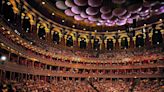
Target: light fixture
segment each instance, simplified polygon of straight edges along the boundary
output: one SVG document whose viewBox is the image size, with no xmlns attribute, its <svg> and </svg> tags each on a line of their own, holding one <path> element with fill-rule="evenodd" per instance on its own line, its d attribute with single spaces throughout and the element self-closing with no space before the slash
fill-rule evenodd
<svg viewBox="0 0 164 92">
<path fill-rule="evenodd" d="M 5 56 L 1 56 L 0 60 L 5 61 L 7 60 L 7 57 Z"/>
<path fill-rule="evenodd" d="M 159 42 L 156 43 L 159 44 Z"/>
<path fill-rule="evenodd" d="M 144 28 L 145 27 L 148 25 L 144 24 Z"/>
<path fill-rule="evenodd" d="M 55 15 L 53 12 L 52 15 Z"/>
<path fill-rule="evenodd" d="M 7 5 L 11 5 L 11 3 L 9 2 L 7 2 Z"/>
<path fill-rule="evenodd" d="M 30 42 L 30 44 L 33 44 L 33 42 Z"/>
<path fill-rule="evenodd" d="M 158 32 L 159 31 L 155 31 L 156 35 Z"/>
<path fill-rule="evenodd" d="M 65 20 L 62 20 L 62 22 L 65 22 Z"/>
<path fill-rule="evenodd" d="M 42 1 L 42 5 L 46 4 L 44 3 L 46 2 Z"/>
<path fill-rule="evenodd" d="M 10 19 L 7 19 L 7 21 L 10 21 Z"/>
<path fill-rule="evenodd" d="M 28 15 L 27 17 L 26 15 L 25 19 L 29 19 Z"/>
</svg>

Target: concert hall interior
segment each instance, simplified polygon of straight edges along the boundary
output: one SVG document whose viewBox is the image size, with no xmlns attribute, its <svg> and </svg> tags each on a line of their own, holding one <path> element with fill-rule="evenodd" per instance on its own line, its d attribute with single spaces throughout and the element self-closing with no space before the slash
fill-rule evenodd
<svg viewBox="0 0 164 92">
<path fill-rule="evenodd" d="M 164 92 L 164 0 L 0 0 L 0 92 Z"/>
</svg>

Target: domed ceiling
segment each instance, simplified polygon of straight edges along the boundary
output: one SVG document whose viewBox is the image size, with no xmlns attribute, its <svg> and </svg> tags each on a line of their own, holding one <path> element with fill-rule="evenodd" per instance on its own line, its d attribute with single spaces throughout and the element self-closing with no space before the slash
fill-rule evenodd
<svg viewBox="0 0 164 92">
<path fill-rule="evenodd" d="M 89 23 L 94 23 L 98 26 L 102 25 L 109 26 L 120 26 L 124 25 L 128 23 L 133 23 L 133 19 L 142 20 L 144 20 L 152 16 L 153 15 L 158 15 L 164 12 L 164 5 L 162 5 L 159 1 L 155 0 L 144 0 L 146 1 L 140 0 L 57 0 L 55 3 L 56 7 L 62 11 L 66 15 L 70 17 L 72 17 L 77 21 L 81 21 Z"/>
<path fill-rule="evenodd" d="M 154 20 L 160 19 L 158 18 L 163 18 L 164 12 L 164 2 L 161 0 L 31 0 L 26 0 L 29 4 L 39 11 L 44 15 L 46 15 L 46 17 L 51 15 L 52 16 L 47 18 L 49 18 L 54 20 L 59 23 L 69 27 L 73 27 L 82 30 L 85 28 L 87 30 L 93 31 L 97 30 L 97 32 L 105 32 L 105 30 L 109 30 L 109 29 L 113 31 L 116 30 L 120 30 L 124 29 L 129 25 L 133 24 L 135 19 L 138 24 L 138 26 L 142 26 L 145 23 L 150 23 L 155 22 Z M 41 2 L 44 2 L 44 4 L 40 5 Z M 55 20 L 54 16 L 55 17 L 57 18 Z M 53 14 L 54 17 L 52 17 Z M 61 23 L 64 22 L 66 23 Z"/>
</svg>

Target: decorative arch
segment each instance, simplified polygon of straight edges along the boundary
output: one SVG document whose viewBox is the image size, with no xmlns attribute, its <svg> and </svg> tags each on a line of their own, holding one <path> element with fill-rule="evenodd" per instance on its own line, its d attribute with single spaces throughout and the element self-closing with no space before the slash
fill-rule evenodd
<svg viewBox="0 0 164 92">
<path fill-rule="evenodd" d="M 80 46 L 80 44 L 81 38 L 85 38 L 86 44 L 87 44 L 89 40 L 87 40 L 87 35 L 85 34 L 80 34 L 79 38 L 78 39 L 78 46 Z"/>
<path fill-rule="evenodd" d="M 17 7 L 15 0 L 9 0 L 9 1 L 12 5 L 13 7 L 12 8 L 14 13 L 17 14 L 19 13 L 19 9 Z"/>
<path fill-rule="evenodd" d="M 99 48 L 100 50 L 102 48 L 101 43 L 102 45 L 102 41 L 100 37 L 101 36 L 95 36 L 94 39 L 90 40 L 92 41 L 92 47 L 94 47 L 94 40 L 99 40 L 99 45 L 100 43 Z"/>
<path fill-rule="evenodd" d="M 65 30 L 68 32 L 65 36 L 65 38 L 66 40 L 69 35 L 72 36 L 73 41 L 77 40 L 76 39 L 75 34 L 74 36 L 74 32 L 69 31 Z"/>
<path fill-rule="evenodd" d="M 51 33 L 51 40 L 53 37 L 54 32 L 58 32 L 59 34 L 59 39 L 60 37 L 59 41 L 61 41 L 62 34 L 60 28 L 59 28 L 55 26 L 52 30 Z"/>
<path fill-rule="evenodd" d="M 128 41 L 130 41 L 130 39 L 127 34 L 123 33 L 125 34 L 121 34 L 120 36 L 119 43 L 120 43 L 122 38 L 127 37 Z"/>
<path fill-rule="evenodd" d="M 71 33 L 68 33 L 65 37 L 65 42 L 66 46 L 67 44 L 68 37 L 72 37 L 72 44 L 71 48 L 75 43 L 74 42 L 75 38 L 74 34 L 70 32 Z"/>
<path fill-rule="evenodd" d="M 136 40 L 134 42 L 137 48 L 139 46 L 144 46 L 145 41 L 144 40 L 144 34 L 139 34 L 135 36 L 136 38 Z M 142 36 L 142 40 L 141 38 Z M 138 38 L 138 39 L 137 40 L 137 38 Z M 141 40 L 138 40 L 139 39 Z M 139 42 L 138 43 L 138 41 L 139 41 Z"/>
</svg>

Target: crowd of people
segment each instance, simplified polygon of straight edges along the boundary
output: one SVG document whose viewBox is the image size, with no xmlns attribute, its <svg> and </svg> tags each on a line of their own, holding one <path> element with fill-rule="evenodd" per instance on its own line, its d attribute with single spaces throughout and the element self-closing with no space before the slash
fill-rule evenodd
<svg viewBox="0 0 164 92">
<path fill-rule="evenodd" d="M 132 50 L 128 50 L 112 51 L 107 52 L 103 53 L 94 52 L 82 51 L 77 51 L 68 49 L 60 48 L 55 48 L 51 46 L 45 46 L 44 49 L 39 46 L 35 46 L 38 44 L 28 44 L 32 46 L 23 46 L 23 45 L 19 43 L 16 45 L 19 45 L 21 50 L 22 49 L 25 53 L 25 51 L 30 54 L 34 54 L 38 57 L 41 57 L 47 59 L 51 59 L 56 58 L 56 57 L 53 56 L 57 56 L 58 61 L 59 60 L 64 61 L 86 62 L 96 62 L 105 63 L 110 62 L 114 63 L 123 62 L 133 62 L 147 60 L 155 60 L 161 58 L 163 58 L 164 52 L 163 54 L 163 49 L 162 47 L 154 48 L 148 48 L 150 49 L 144 48 L 140 48 Z M 9 39 L 15 43 L 17 42 L 13 39 L 9 37 Z M 97 56 L 98 53 L 98 58 Z M 44 46 L 43 44 L 42 46 Z M 35 48 L 37 49 L 34 49 Z"/>
<path fill-rule="evenodd" d="M 88 79 L 80 80 L 75 80 L 64 79 L 60 80 L 54 80 L 47 82 L 48 81 L 38 80 L 23 80 L 18 82 L 18 81 L 5 80 L 1 81 L 0 86 L 0 92 L 163 92 L 164 90 L 164 79 L 156 80 L 158 79 L 138 79 L 126 80 L 121 79 L 113 80 L 108 80 L 104 79 L 98 80 L 92 80 Z"/>
<path fill-rule="evenodd" d="M 63 61 L 67 61 L 67 60 L 71 62 L 71 61 L 82 62 L 101 62 L 99 63 L 110 62 L 114 63 L 123 62 L 133 62 L 147 60 L 153 60 L 161 58 L 164 58 L 162 57 L 164 53 L 163 54 L 162 48 L 143 49 L 140 50 L 138 49 L 131 51 L 133 50 L 129 50 L 115 51 L 102 53 L 94 52 L 81 51 L 65 50 L 58 48 L 54 48 L 48 47 L 52 49 L 47 50 L 48 53 L 53 56 L 53 55 L 57 55 L 59 59 L 60 58 Z M 50 57 L 45 56 L 45 58 L 49 58 Z M 44 55 L 42 55 L 40 56 L 44 57 Z M 98 53 L 98 58 L 97 56 Z M 66 57 L 63 57 L 64 56 Z"/>
<path fill-rule="evenodd" d="M 30 80 L 24 80 L 17 82 L 19 81 L 11 80 L 10 81 L 8 80 L 3 81 L 5 80 L 1 81 L 0 88 L 0 92 L 51 92 L 51 87 L 50 83 L 46 82 L 42 80 L 38 81 Z"/>
</svg>

